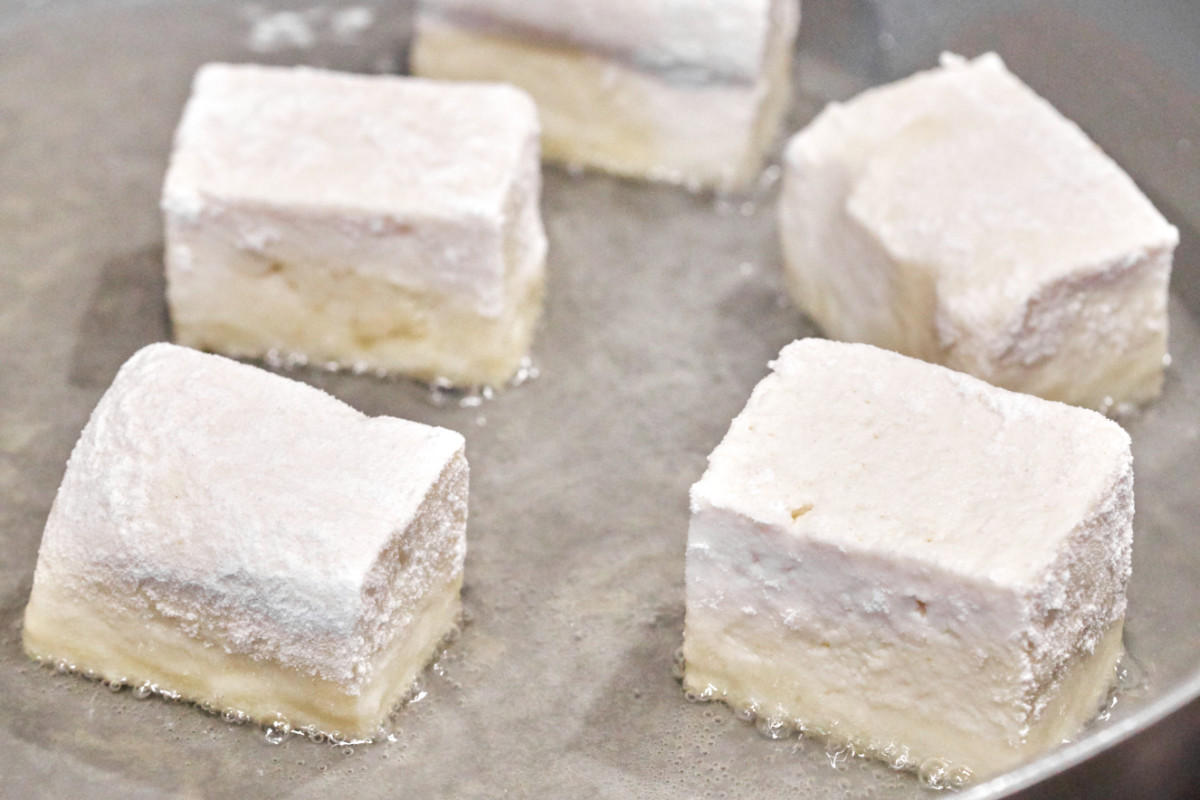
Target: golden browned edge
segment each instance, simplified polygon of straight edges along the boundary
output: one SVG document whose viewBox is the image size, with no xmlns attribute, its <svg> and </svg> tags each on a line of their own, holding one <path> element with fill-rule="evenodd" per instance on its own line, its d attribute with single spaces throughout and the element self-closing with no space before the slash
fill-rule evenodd
<svg viewBox="0 0 1200 800">
<path fill-rule="evenodd" d="M 964 732 L 951 729 L 933 737 L 942 739 L 941 745 L 928 741 L 918 746 L 904 739 L 920 726 L 920 718 L 901 709 L 878 709 L 882 729 L 890 729 L 882 737 L 863 720 L 854 724 L 818 710 L 805 698 L 805 694 L 820 695 L 821 675 L 810 675 L 802 663 L 796 661 L 783 670 L 771 669 L 772 659 L 765 659 L 751 647 L 727 636 L 717 648 L 693 627 L 685 633 L 683 686 L 689 695 L 703 700 L 720 700 L 738 713 L 759 714 L 836 746 L 846 746 L 897 767 L 914 770 L 929 759 L 941 759 L 949 767 L 967 767 L 971 780 L 990 777 L 1022 763 L 1074 736 L 1097 715 L 1116 683 L 1117 668 L 1123 652 L 1123 617 L 1104 634 L 1092 653 L 1078 656 L 1066 666 L 1046 707 L 1016 741 L 974 741 Z M 757 671 L 746 665 L 757 664 Z"/>
<path fill-rule="evenodd" d="M 272 659 L 227 651 L 221 643 L 190 637 L 180 629 L 178 622 L 153 612 L 82 602 L 77 595 L 38 583 L 25 610 L 23 641 L 26 654 L 44 663 L 67 664 L 69 668 L 112 683 L 153 686 L 156 691 L 219 710 L 233 710 L 267 726 L 284 720 L 295 728 L 308 727 L 340 739 L 370 739 L 409 690 L 417 676 L 437 653 L 444 636 L 456 626 L 461 614 L 461 574 L 432 593 L 413 615 L 413 622 L 373 657 L 373 677 L 358 691 L 345 684 L 310 674 Z"/>
</svg>

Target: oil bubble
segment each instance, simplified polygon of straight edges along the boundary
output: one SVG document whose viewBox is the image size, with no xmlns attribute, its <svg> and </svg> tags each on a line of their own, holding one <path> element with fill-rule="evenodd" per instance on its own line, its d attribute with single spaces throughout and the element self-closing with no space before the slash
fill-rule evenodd
<svg viewBox="0 0 1200 800">
<path fill-rule="evenodd" d="M 243 724 L 249 721 L 249 716 L 245 713 L 233 708 L 226 708 L 221 711 L 221 716 L 224 721 L 229 724 Z"/>
<path fill-rule="evenodd" d="M 290 723 L 282 719 L 278 719 L 266 729 L 265 736 L 268 743 L 277 745 L 282 743 L 287 736 L 294 731 Z"/>
<path fill-rule="evenodd" d="M 923 760 L 918 769 L 918 779 L 924 785 L 933 789 L 944 789 L 951 788 L 954 771 L 950 763 L 941 758 L 934 757 Z"/>
<path fill-rule="evenodd" d="M 768 739 L 777 740 L 788 738 L 794 731 L 787 721 L 779 717 L 759 716 L 755 723 L 755 726 L 760 735 Z"/>
<path fill-rule="evenodd" d="M 509 386 L 514 388 L 539 377 L 540 373 L 540 369 L 535 365 L 530 357 L 528 356 L 522 358 L 516 372 L 509 382 Z"/>
<path fill-rule="evenodd" d="M 745 706 L 734 709 L 734 715 L 738 720 L 749 723 L 755 722 L 758 717 L 759 709 L 759 705 L 753 702 Z"/>
</svg>

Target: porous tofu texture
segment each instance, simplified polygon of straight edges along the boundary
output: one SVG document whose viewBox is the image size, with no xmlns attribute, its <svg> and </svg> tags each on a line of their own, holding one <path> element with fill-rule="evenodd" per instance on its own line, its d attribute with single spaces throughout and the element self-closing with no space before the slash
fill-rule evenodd
<svg viewBox="0 0 1200 800">
<path fill-rule="evenodd" d="M 44 531 L 23 628 L 27 653 L 120 683 L 147 685 L 217 709 L 232 708 L 266 724 L 279 720 L 348 738 L 370 737 L 407 690 L 459 616 L 469 479 L 462 437 L 455 432 L 390 417 L 370 418 L 315 388 L 231 360 L 168 344 L 146 346 L 126 363 L 96 408 L 72 454 Z"/>
<path fill-rule="evenodd" d="M 543 153 L 548 160 L 630 176 L 726 190 L 746 189 L 755 180 L 789 103 L 792 49 L 799 23 L 799 0 L 703 0 L 682 5 L 670 0 L 533 0 L 423 0 L 419 4 L 412 60 L 414 73 L 436 78 L 503 81 L 525 88 L 536 100 L 543 120 Z"/>
<path fill-rule="evenodd" d="M 703 478 L 692 488 L 686 571 L 685 680 L 687 691 L 852 743 L 876 755 L 912 768 L 933 757 L 984 776 L 1005 769 L 1074 734 L 1096 711 L 1112 684 L 1121 641 L 1132 539 L 1133 489 L 1129 438 L 1119 426 L 1094 412 L 999 389 L 966 375 L 866 345 L 808 339 L 786 346 L 712 455 Z"/>
<path fill-rule="evenodd" d="M 971 61 L 945 55 L 941 67 L 829 106 L 788 144 L 779 212 L 788 283 L 797 304 L 832 338 L 866 342 L 964 371 L 1000 386 L 1092 408 L 1147 401 L 1160 392 L 1167 341 L 1167 285 L 1178 232 L 1160 215 L 1127 175 L 1075 126 L 1009 72 L 998 57 L 990 53 Z"/>
<path fill-rule="evenodd" d="M 213 64 L 199 70 L 179 127 L 163 193 L 169 307 L 177 343 L 236 356 L 307 362 L 469 385 L 504 385 L 526 357 L 541 308 L 546 245 L 540 214 L 539 125 L 534 104 L 525 93 L 510 86 L 444 83 L 404 77 L 348 75 L 313 69 Z"/>
</svg>

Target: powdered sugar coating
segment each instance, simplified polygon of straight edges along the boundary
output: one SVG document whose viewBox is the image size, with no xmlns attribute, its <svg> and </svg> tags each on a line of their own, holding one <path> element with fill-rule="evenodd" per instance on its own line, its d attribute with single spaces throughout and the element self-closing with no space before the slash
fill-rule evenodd
<svg viewBox="0 0 1200 800">
<path fill-rule="evenodd" d="M 35 575 L 32 605 L 42 584 L 76 592 L 81 601 L 156 614 L 176 621 L 184 632 L 230 652 L 274 660 L 283 666 L 344 684 L 350 694 L 370 678 L 367 662 L 406 624 L 423 596 L 460 576 L 465 555 L 466 471 L 460 434 L 389 417 L 369 418 L 317 389 L 226 359 L 167 344 L 146 346 L 126 363 L 93 414 L 73 452 L 46 527 Z"/>
</svg>

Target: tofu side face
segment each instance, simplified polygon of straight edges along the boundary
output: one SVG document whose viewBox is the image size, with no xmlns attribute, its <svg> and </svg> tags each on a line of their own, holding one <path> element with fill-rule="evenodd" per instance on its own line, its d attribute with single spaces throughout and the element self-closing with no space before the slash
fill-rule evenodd
<svg viewBox="0 0 1200 800">
<path fill-rule="evenodd" d="M 682 6 L 669 2 L 605 3 L 577 0 L 567 3 L 512 3 L 505 0 L 436 0 L 419 5 L 412 61 L 415 74 L 450 80 L 496 80 L 523 87 L 535 98 L 542 116 L 544 157 L 571 166 L 599 169 L 627 176 L 729 190 L 746 189 L 758 176 L 764 155 L 773 142 L 789 99 L 791 53 L 800 19 L 796 0 L 744 3 L 717 1 Z"/>
<path fill-rule="evenodd" d="M 316 70 L 214 64 L 201 68 L 179 127 L 163 194 L 169 303 L 178 342 L 239 356 L 262 357 L 272 351 L 310 360 L 461 383 L 503 384 L 527 351 L 541 303 L 546 243 L 538 208 L 540 194 L 539 127 L 535 107 L 526 94 L 510 87 L 444 84 L 412 78 L 343 75 Z"/>
<path fill-rule="evenodd" d="M 686 682 L 689 690 L 857 742 L 878 754 L 906 752 L 914 760 L 945 757 L 984 774 L 1002 769 L 1067 736 L 1091 716 L 1113 680 L 1112 665 L 1118 655 L 1132 540 L 1132 473 L 1128 438 L 1118 426 L 1089 411 L 1002 391 L 964 375 L 863 345 L 806 340 L 787 347 L 713 454 L 704 477 L 693 488 L 687 557 Z"/>
<path fill-rule="evenodd" d="M 791 291 L 799 304 L 833 337 L 871 343 L 967 371 L 1001 386 L 1082 405 L 1099 406 L 1106 400 L 1141 402 L 1158 394 L 1166 345 L 1166 287 L 1177 234 L 1122 171 L 1079 130 L 988 55 L 970 62 L 948 57 L 942 68 L 867 92 L 845 104 L 831 106 L 789 143 L 780 215 Z"/>
</svg>

